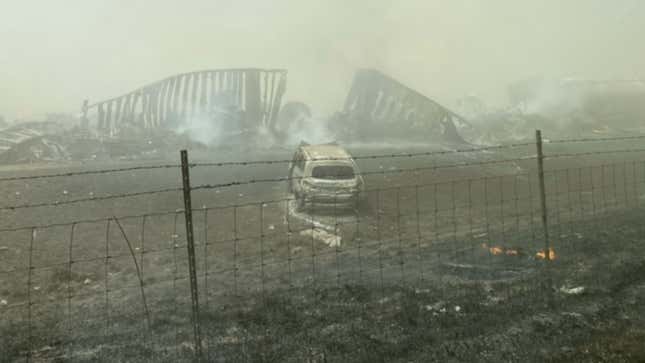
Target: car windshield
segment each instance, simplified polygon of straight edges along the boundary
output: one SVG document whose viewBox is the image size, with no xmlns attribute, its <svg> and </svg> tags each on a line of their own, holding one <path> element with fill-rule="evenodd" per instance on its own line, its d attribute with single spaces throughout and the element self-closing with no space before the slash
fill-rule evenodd
<svg viewBox="0 0 645 363">
<path fill-rule="evenodd" d="M 354 171 L 351 166 L 341 165 L 328 165 L 326 166 L 317 166 L 312 169 L 312 177 L 318 179 L 341 180 L 350 179 L 354 179 Z"/>
</svg>

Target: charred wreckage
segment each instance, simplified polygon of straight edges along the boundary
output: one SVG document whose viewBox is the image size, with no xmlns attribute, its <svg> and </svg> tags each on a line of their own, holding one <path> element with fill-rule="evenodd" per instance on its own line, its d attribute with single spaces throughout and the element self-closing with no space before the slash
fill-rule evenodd
<svg viewBox="0 0 645 363">
<path fill-rule="evenodd" d="M 629 126 L 631 121 L 645 117 L 645 83 L 636 81 L 571 81 L 550 83 L 531 81 L 518 82 L 509 86 L 509 96 L 514 105 L 505 110 L 488 112 L 476 98 L 471 97 L 456 106 L 465 117 L 377 70 L 361 69 L 356 72 L 343 107 L 326 120 L 312 120 L 309 106 L 301 102 L 283 102 L 287 87 L 287 71 L 283 69 L 236 69 L 206 70 L 174 75 L 113 98 L 93 103 L 84 100 L 79 116 L 69 116 L 65 119 L 0 126 L 0 163 L 18 163 L 67 159 L 76 160 L 158 158 L 179 148 L 203 149 L 214 147 L 236 150 L 258 146 L 269 147 L 295 144 L 301 141 L 289 137 L 293 134 L 305 134 L 314 122 L 324 129 L 328 139 L 345 143 L 415 142 L 447 145 L 480 144 L 493 144 L 530 136 L 532 129 L 552 125 L 569 125 L 569 129 L 593 134 L 613 132 L 600 121 L 611 119 L 613 124 L 622 126 L 620 132 L 635 132 Z M 545 106 L 543 89 L 550 89 L 549 95 L 557 94 L 560 101 Z"/>
<path fill-rule="evenodd" d="M 79 122 L 61 135 L 45 132 L 40 128 L 27 128 L 26 133 L 39 136 L 49 135 L 48 141 L 39 146 L 44 150 L 54 145 L 59 152 L 37 152 L 25 145 L 20 153 L 29 155 L 16 155 L 17 146 L 31 138 L 22 138 L 6 145 L 4 151 L 15 150 L 5 154 L 4 163 L 69 158 L 91 159 L 104 158 L 134 158 L 155 155 L 165 148 L 176 150 L 176 146 L 196 148 L 255 145 L 257 140 L 272 140 L 273 146 L 287 143 L 289 133 L 308 127 L 307 123 L 311 116 L 311 109 L 302 102 L 282 103 L 287 87 L 287 71 L 282 69 L 250 69 L 207 70 L 174 75 L 119 96 L 98 102 L 83 101 Z M 333 115 L 324 126 L 334 140 L 346 142 L 359 141 L 381 141 L 386 137 L 405 140 L 413 136 L 426 140 L 450 143 L 465 143 L 455 125 L 467 125 L 466 120 L 434 101 L 376 70 L 364 69 L 357 72 L 343 109 Z M 398 134 L 386 132 L 393 124 L 397 125 Z M 195 127 L 200 137 L 190 137 L 189 133 Z M 66 152 L 73 148 L 77 152 Z"/>
<path fill-rule="evenodd" d="M 283 70 L 247 69 L 228 70 L 212 70 L 182 74 L 170 77 L 119 97 L 83 106 L 82 124 L 105 136 L 115 136 L 130 128 L 139 128 L 144 130 L 165 129 L 177 130 L 196 122 L 215 123 L 217 131 L 226 136 L 227 140 L 236 135 L 249 137 L 263 130 L 271 135 L 278 141 L 283 141 L 289 132 L 305 127 L 304 121 L 312 116 L 308 106 L 300 102 L 289 102 L 283 105 L 282 100 L 286 91 L 287 72 Z M 415 135 L 424 140 L 457 143 L 465 143 L 455 125 L 467 125 L 466 120 L 434 101 L 376 70 L 364 69 L 357 72 L 342 111 L 333 116 L 327 126 L 335 139 L 370 141 L 380 141 L 386 136 L 405 139 Z M 393 124 L 397 124 L 398 135 L 387 131 Z M 373 132 L 366 133 L 367 128 Z"/>
</svg>

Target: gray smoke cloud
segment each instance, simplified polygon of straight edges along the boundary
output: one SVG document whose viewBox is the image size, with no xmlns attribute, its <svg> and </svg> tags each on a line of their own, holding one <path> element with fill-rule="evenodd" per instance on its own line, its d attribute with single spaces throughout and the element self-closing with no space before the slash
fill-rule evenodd
<svg viewBox="0 0 645 363">
<path fill-rule="evenodd" d="M 127 1 L 123 0 L 95 1 L 69 0 L 64 2 L 25 0 L 6 2 L 0 14 L 0 111 L 7 119 L 24 118 L 49 112 L 77 112 L 83 99 L 95 101 L 112 97 L 173 74 L 201 69 L 257 66 L 289 69 L 288 97 L 306 102 L 318 113 L 327 115 L 341 107 L 355 69 L 365 67 L 377 68 L 448 106 L 465 94 L 476 93 L 492 106 L 506 104 L 505 86 L 510 82 L 535 76 L 546 76 L 558 79 L 567 76 L 592 79 L 643 78 L 645 2 L 637 0 L 606 1 L 602 0 L 541 1 L 413 0 L 405 1 L 383 0 L 331 0 L 315 2 L 292 0 L 196 0 L 185 2 L 170 0 Z"/>
</svg>

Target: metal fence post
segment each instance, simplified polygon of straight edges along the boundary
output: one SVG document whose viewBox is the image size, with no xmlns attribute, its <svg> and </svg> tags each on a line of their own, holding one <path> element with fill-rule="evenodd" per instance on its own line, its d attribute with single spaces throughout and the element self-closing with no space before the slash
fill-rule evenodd
<svg viewBox="0 0 645 363">
<path fill-rule="evenodd" d="M 541 130 L 536 130 L 536 140 L 537 156 L 538 172 L 539 184 L 541 207 L 541 216 L 543 229 L 544 233 L 545 253 L 545 260 L 549 261 L 551 257 L 548 225 L 545 187 L 544 170 L 543 166 L 544 156 L 542 146 L 542 141 Z"/>
<path fill-rule="evenodd" d="M 199 310 L 198 293 L 194 239 L 192 217 L 191 192 L 188 157 L 186 150 L 180 150 L 183 187 L 184 208 L 188 256 L 191 293 L 192 307 L 192 319 L 194 334 L 195 353 L 197 361 L 201 361 L 202 357 L 201 335 L 200 331 Z"/>
<path fill-rule="evenodd" d="M 549 232 L 548 225 L 548 213 L 546 203 L 546 197 L 544 171 L 544 156 L 542 146 L 542 139 L 541 130 L 536 130 L 536 142 L 537 154 L 538 172 L 541 207 L 541 216 L 544 235 L 544 241 L 545 269 L 544 273 L 545 277 L 545 285 L 547 301 L 547 306 L 552 307 L 554 303 L 552 286 L 553 286 L 552 278 L 549 267 L 551 258 L 551 253 Z"/>
</svg>

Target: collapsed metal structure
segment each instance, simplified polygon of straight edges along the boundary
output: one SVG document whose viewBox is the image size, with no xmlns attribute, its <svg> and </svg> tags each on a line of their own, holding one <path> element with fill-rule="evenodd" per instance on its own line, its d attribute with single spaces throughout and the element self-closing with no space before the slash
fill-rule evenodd
<svg viewBox="0 0 645 363">
<path fill-rule="evenodd" d="M 271 126 L 277 117 L 286 87 L 287 70 L 250 68 L 243 69 L 205 70 L 175 75 L 147 85 L 120 96 L 91 104 L 85 100 L 82 109 L 82 126 L 91 128 L 101 135 L 115 135 L 126 125 L 149 129 L 171 127 L 179 123 L 190 123 L 193 118 L 202 115 L 207 115 L 215 109 L 221 109 L 238 114 L 243 128 L 256 127 L 260 125 Z"/>
<path fill-rule="evenodd" d="M 82 126 L 100 136 L 123 136 L 122 130 L 135 128 L 146 130 L 174 130 L 198 121 L 216 122 L 233 135 L 255 130 L 263 126 L 272 132 L 276 140 L 285 140 L 288 133 L 308 127 L 301 119 L 312 117 L 307 105 L 300 103 L 286 104 L 283 111 L 282 98 L 286 91 L 287 71 L 280 69 L 240 69 L 208 70 L 178 74 L 150 84 L 120 96 L 91 104 L 85 100 L 82 111 Z M 342 112 L 335 115 L 328 125 L 332 134 L 347 141 L 384 141 L 388 139 L 466 143 L 458 132 L 469 126 L 465 119 L 431 99 L 376 70 L 362 69 L 357 71 Z"/>
<path fill-rule="evenodd" d="M 468 122 L 462 117 L 431 99 L 388 76 L 374 69 L 360 69 L 355 75 L 353 83 L 346 100 L 340 123 L 348 126 L 353 130 L 355 135 L 368 138 L 374 133 L 408 139 L 412 137 L 418 137 L 424 139 L 434 139 L 457 143 L 465 143 L 458 131 L 456 125 L 462 127 L 470 126 Z"/>
</svg>

